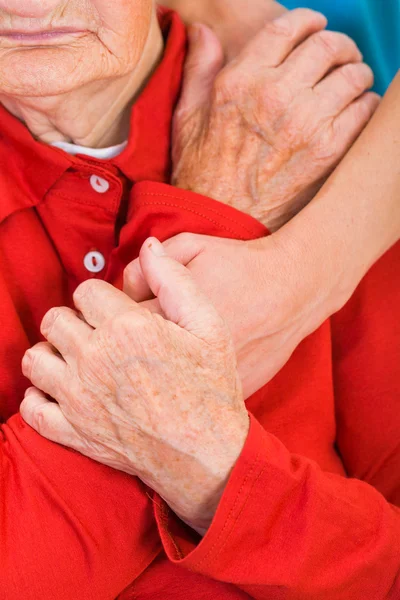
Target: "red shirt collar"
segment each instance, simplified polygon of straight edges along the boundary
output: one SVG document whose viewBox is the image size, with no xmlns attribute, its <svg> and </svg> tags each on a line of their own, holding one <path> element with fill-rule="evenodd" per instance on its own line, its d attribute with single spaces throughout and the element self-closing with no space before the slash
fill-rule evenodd
<svg viewBox="0 0 400 600">
<path fill-rule="evenodd" d="M 159 181 L 168 181 L 170 173 L 170 144 L 172 116 L 180 93 L 182 71 L 186 50 L 186 34 L 185 27 L 176 13 L 162 9 L 159 15 L 159 20 L 166 42 L 164 57 L 132 109 L 130 132 L 127 146 L 121 155 L 109 162 L 118 167 L 131 182 L 146 180 Z M 47 193 L 69 168 L 88 162 L 87 158 L 78 156 L 74 157 L 62 151 L 35 140 L 27 128 L 4 108 L 0 105 L 0 220 L 19 210 L 34 206 L 41 202 Z M 98 161 L 90 159 L 91 164 L 96 163 L 105 167 L 108 161 Z"/>
</svg>

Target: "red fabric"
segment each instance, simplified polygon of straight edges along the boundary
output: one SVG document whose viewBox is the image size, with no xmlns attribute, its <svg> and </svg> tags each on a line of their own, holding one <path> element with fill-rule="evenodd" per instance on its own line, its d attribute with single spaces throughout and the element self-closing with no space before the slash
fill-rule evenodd
<svg viewBox="0 0 400 600">
<path fill-rule="evenodd" d="M 400 284 L 400 250 L 399 245 L 379 261 L 362 282 L 354 296 L 344 309 L 332 318 L 333 358 L 337 420 L 337 445 L 344 459 L 347 472 L 352 476 L 367 481 L 374 486 L 391 502 L 400 507 Z"/>
<path fill-rule="evenodd" d="M 165 58 L 133 110 L 129 144 L 123 154 L 110 162 L 70 156 L 35 142 L 22 124 L 0 109 L 0 309 L 2 316 L 0 355 L 0 411 L 2 422 L 0 441 L 0 600 L 88 600 L 112 600 L 127 586 L 120 599 L 236 599 L 252 597 L 284 600 L 301 598 L 400 599 L 400 590 L 388 592 L 400 570 L 400 514 L 372 486 L 346 479 L 344 467 L 368 479 L 391 499 L 396 498 L 399 471 L 395 443 L 399 429 L 398 324 L 400 281 L 392 276 L 399 264 L 399 246 L 374 269 L 371 284 L 362 286 L 353 304 L 302 344 L 280 375 L 247 402 L 254 419 L 246 446 L 235 468 L 213 524 L 202 542 L 176 519 L 156 497 L 153 501 L 139 481 L 94 463 L 35 434 L 16 414 L 28 382 L 21 376 L 20 362 L 25 350 L 40 339 L 39 326 L 44 313 L 54 305 L 71 305 L 72 291 L 89 276 L 82 262 L 88 251 L 99 250 L 106 258 L 106 270 L 95 276 L 120 286 L 124 266 L 137 256 L 141 244 L 151 234 L 163 240 L 183 231 L 251 240 L 268 232 L 250 217 L 218 202 L 168 186 L 171 117 L 179 91 L 186 42 L 184 29 L 177 17 L 165 12 L 160 18 L 168 40 Z M 89 186 L 92 173 L 108 180 L 111 190 L 101 195 Z M 356 424 L 360 444 L 352 441 L 352 420 L 360 413 L 363 420 Z M 381 311 L 382 295 L 393 301 Z M 343 430 L 336 432 L 336 413 Z M 343 463 L 335 447 L 339 440 Z"/>
</svg>

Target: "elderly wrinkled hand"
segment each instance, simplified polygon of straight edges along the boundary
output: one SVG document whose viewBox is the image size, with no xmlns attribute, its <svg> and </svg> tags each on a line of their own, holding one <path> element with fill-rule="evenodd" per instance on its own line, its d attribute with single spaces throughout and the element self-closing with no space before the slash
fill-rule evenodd
<svg viewBox="0 0 400 600">
<path fill-rule="evenodd" d="M 39 344 L 28 351 L 23 360 L 23 372 L 35 387 L 28 390 L 21 408 L 22 417 L 44 437 L 74 449 L 97 461 L 137 476 L 165 499 L 177 514 L 199 531 L 205 530 L 211 521 L 232 468 L 240 454 L 248 433 L 249 421 L 238 376 L 233 345 L 226 326 L 206 297 L 200 292 L 186 269 L 165 254 L 161 244 L 153 238 L 144 245 L 140 257 L 143 271 L 168 320 L 143 309 L 122 292 L 101 281 L 89 281 L 79 286 L 74 297 L 75 306 L 80 315 L 67 308 L 52 309 L 43 319 L 42 332 L 48 342 Z M 47 400 L 45 393 L 55 399 L 57 404 Z"/>
<path fill-rule="evenodd" d="M 211 197 L 250 214 L 272 230 L 279 228 L 309 202 L 361 132 L 376 109 L 379 99 L 377 95 L 366 91 L 374 83 L 371 69 L 365 64 L 355 43 L 345 35 L 325 30 L 327 20 L 319 13 L 299 8 L 267 23 L 263 29 L 245 48 L 238 57 L 221 70 L 223 59 L 222 47 L 214 34 L 205 25 L 192 28 L 190 53 L 186 64 L 185 81 L 181 101 L 175 114 L 173 156 L 174 166 L 173 185 Z"/>
</svg>

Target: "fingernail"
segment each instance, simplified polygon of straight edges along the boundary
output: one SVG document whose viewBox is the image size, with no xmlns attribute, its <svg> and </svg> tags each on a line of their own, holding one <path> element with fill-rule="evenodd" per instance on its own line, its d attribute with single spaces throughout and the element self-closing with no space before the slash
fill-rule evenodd
<svg viewBox="0 0 400 600">
<path fill-rule="evenodd" d="M 148 248 L 156 257 L 166 256 L 166 253 L 163 246 L 158 239 L 154 238 L 151 238 L 148 242 Z"/>
</svg>

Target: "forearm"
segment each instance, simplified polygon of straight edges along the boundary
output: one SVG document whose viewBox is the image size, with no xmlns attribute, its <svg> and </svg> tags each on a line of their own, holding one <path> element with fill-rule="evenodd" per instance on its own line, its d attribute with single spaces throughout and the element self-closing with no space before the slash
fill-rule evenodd
<svg viewBox="0 0 400 600">
<path fill-rule="evenodd" d="M 370 123 L 326 184 L 312 202 L 289 223 L 273 236 L 281 250 L 299 292 L 298 297 L 304 292 L 304 299 L 313 294 L 315 312 L 310 317 L 315 323 L 309 322 L 307 327 L 312 330 L 331 314 L 343 306 L 372 264 L 399 239 L 400 235 L 400 74 L 395 80 Z"/>
</svg>

